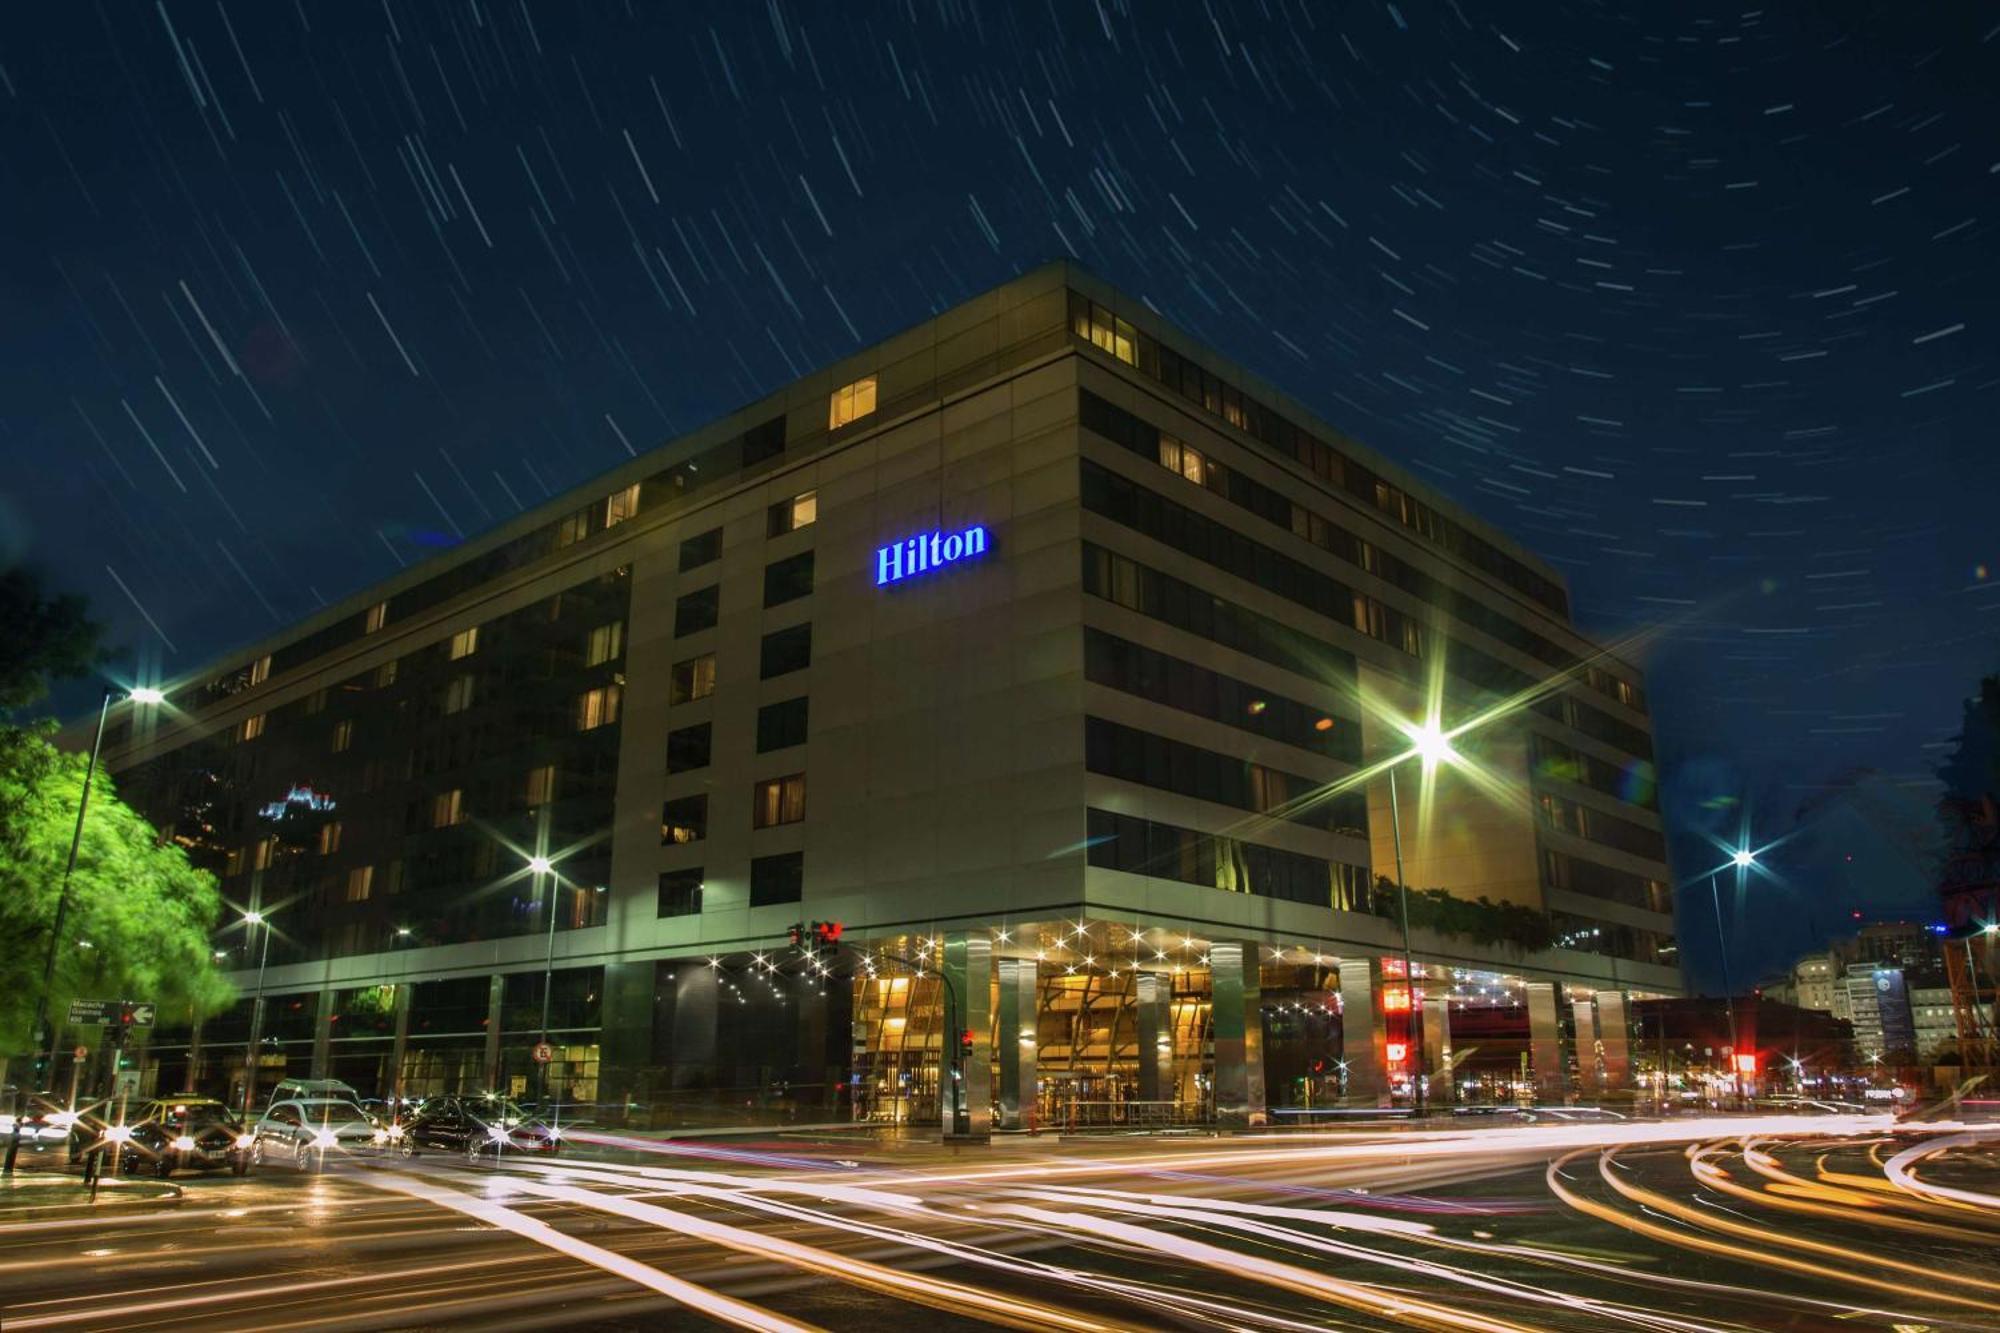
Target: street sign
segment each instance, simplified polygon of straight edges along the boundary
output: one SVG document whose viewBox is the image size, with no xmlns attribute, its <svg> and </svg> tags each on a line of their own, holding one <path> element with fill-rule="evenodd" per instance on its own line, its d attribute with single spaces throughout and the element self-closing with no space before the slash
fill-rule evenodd
<svg viewBox="0 0 2000 1333">
<path fill-rule="evenodd" d="M 152 1027 L 155 1022 L 157 1006 L 149 1002 L 114 1000 L 72 999 L 66 1020 L 70 1026 L 86 1026 L 116 1023 L 125 1027 Z"/>
<path fill-rule="evenodd" d="M 130 1027 L 150 1027 L 154 1025 L 156 1013 L 156 1005 L 149 1003 L 126 1002 L 121 1008 L 121 1024 Z"/>
<path fill-rule="evenodd" d="M 70 1004 L 67 1021 L 71 1026 L 83 1026 L 101 1024 L 109 1020 L 110 1015 L 120 1007 L 121 1002 L 109 1000 L 73 999 Z"/>
<path fill-rule="evenodd" d="M 531 1054 L 533 1061 L 539 1064 L 547 1064 L 552 1061 L 554 1053 L 553 1047 L 548 1042 L 538 1042 L 532 1049 Z"/>
</svg>

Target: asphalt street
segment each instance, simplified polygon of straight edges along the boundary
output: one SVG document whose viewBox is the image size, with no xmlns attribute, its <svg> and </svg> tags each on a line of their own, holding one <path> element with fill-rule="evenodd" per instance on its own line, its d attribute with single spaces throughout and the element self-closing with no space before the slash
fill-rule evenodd
<svg viewBox="0 0 2000 1333">
<path fill-rule="evenodd" d="M 23 1190 L 0 1218 L 0 1325 L 8 1329 L 645 1329 L 726 1323 L 759 1328 L 959 1327 L 1104 1328 L 1772 1329 L 2000 1327 L 2000 1129 L 1894 1128 L 1885 1118 L 1776 1116 L 1669 1122 L 1557 1121 L 1517 1126 L 1220 1138 L 1018 1141 L 967 1149 L 826 1135 L 647 1143 L 574 1143 L 561 1159 L 337 1158 L 318 1168 L 176 1179 L 177 1199 L 106 1192 L 93 1208 L 56 1189 Z"/>
</svg>

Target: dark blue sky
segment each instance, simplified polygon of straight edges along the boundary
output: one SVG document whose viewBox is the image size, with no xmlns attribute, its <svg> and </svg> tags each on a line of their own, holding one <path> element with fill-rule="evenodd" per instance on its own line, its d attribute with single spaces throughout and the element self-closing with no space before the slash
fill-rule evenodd
<svg viewBox="0 0 2000 1333">
<path fill-rule="evenodd" d="M 1923 905 L 1924 780 L 1978 675 L 2000 665 L 1995 564 L 1996 221 L 2000 192 L 2000 13 L 1975 5 L 1541 6 L 1317 5 L 1288 0 L 1027 4 L 376 4 L 169 0 L 164 4 L 13 5 L 0 21 L 0 181 L 9 205 L 0 326 L 0 560 L 40 561 L 169 675 L 297 617 L 822 363 L 1048 258 L 1069 253 L 1533 546 L 1570 573 L 1581 622 L 1648 668 L 1682 874 L 1711 863 L 1700 829 L 1733 829 L 1747 804 L 1759 842 L 1795 830 L 1739 917 L 1738 974 L 1777 964 L 1852 911 Z M 1712 972 L 1706 893 L 1684 905 L 1683 935 L 1699 979 Z"/>
</svg>

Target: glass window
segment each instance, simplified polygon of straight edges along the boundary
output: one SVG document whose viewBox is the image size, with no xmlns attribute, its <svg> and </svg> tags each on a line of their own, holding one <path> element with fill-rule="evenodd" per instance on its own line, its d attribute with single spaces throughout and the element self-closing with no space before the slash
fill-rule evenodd
<svg viewBox="0 0 2000 1333">
<path fill-rule="evenodd" d="M 718 527 L 682 540 L 679 553 L 679 569 L 684 572 L 712 562 L 719 557 L 722 541 L 722 529 Z"/>
<path fill-rule="evenodd" d="M 265 654 L 252 664 L 249 670 L 248 684 L 253 685 L 262 683 L 269 678 L 272 659 L 270 654 Z"/>
<path fill-rule="evenodd" d="M 474 696 L 475 677 L 467 673 L 455 678 L 448 683 L 444 694 L 443 711 L 447 715 L 461 712 L 470 707 Z"/>
<path fill-rule="evenodd" d="M 706 793 L 666 801 L 663 806 L 661 829 L 662 845 L 684 844 L 702 840 L 706 835 L 707 805 Z"/>
<path fill-rule="evenodd" d="M 808 595 L 813 591 L 814 577 L 814 552 L 809 550 L 768 565 L 765 570 L 764 585 L 764 604 L 768 609 Z"/>
<path fill-rule="evenodd" d="M 640 493 L 640 485 L 636 483 L 612 494 L 606 499 L 605 527 L 609 527 L 637 515 Z"/>
<path fill-rule="evenodd" d="M 587 666 L 595 666 L 622 656 L 623 636 L 623 621 L 619 620 L 597 627 L 591 631 L 587 647 Z"/>
<path fill-rule="evenodd" d="M 432 816 L 432 826 L 438 828 L 459 824 L 464 818 L 463 790 L 457 788 L 437 794 L 433 799 Z"/>
<path fill-rule="evenodd" d="M 318 832 L 318 849 L 321 855 L 330 855 L 339 851 L 343 827 L 339 821 L 331 821 L 321 826 Z"/>
<path fill-rule="evenodd" d="M 872 375 L 835 390 L 830 396 L 829 417 L 829 429 L 837 429 L 869 415 L 877 409 L 877 378 Z"/>
<path fill-rule="evenodd" d="M 458 660 L 471 655 L 477 650 L 479 630 L 476 625 L 457 632 L 450 641 L 448 656 L 450 660 Z"/>
<path fill-rule="evenodd" d="M 799 773 L 758 782 L 753 789 L 753 827 L 760 829 L 802 821 L 805 814 L 805 774 Z"/>
<path fill-rule="evenodd" d="M 682 704 L 708 697 L 714 692 L 716 681 L 716 655 L 711 652 L 677 663 L 672 667 L 670 685 L 670 703 Z"/>
<path fill-rule="evenodd" d="M 786 418 L 781 415 L 745 432 L 742 438 L 742 464 L 747 468 L 779 454 L 784 450 L 786 434 Z"/>
<path fill-rule="evenodd" d="M 345 900 L 350 903 L 369 900 L 372 892 L 373 865 L 354 867 L 349 872 L 346 885 Z"/>
<path fill-rule="evenodd" d="M 802 669 L 810 664 L 812 643 L 810 622 L 765 634 L 760 646 L 760 678 L 769 679 Z"/>
<path fill-rule="evenodd" d="M 815 522 L 817 509 L 816 492 L 809 490 L 770 506 L 768 513 L 768 536 L 775 537 L 809 526 Z"/>
<path fill-rule="evenodd" d="M 803 852 L 792 852 L 783 854 L 752 858 L 750 879 L 750 903 L 752 907 L 798 902 L 802 896 L 803 870 Z"/>
<path fill-rule="evenodd" d="M 239 739 L 244 742 L 260 738 L 264 733 L 266 724 L 266 715 L 259 714 L 244 719 L 239 726 Z"/>
<path fill-rule="evenodd" d="M 719 584 L 710 586 L 684 594 L 676 600 L 674 631 L 675 636 L 684 636 L 711 628 L 717 623 L 719 610 Z"/>
<path fill-rule="evenodd" d="M 700 914 L 701 909 L 704 871 L 698 867 L 660 873 L 658 881 L 658 907 L 657 914 L 660 918 Z"/>
<path fill-rule="evenodd" d="M 808 699 L 803 696 L 761 707 L 758 712 L 756 749 L 759 753 L 804 744 L 806 739 L 808 715 Z"/>
<path fill-rule="evenodd" d="M 586 731 L 617 722 L 619 713 L 622 691 L 618 685 L 611 684 L 588 691 L 579 697 L 577 715 L 577 730 Z"/>
<path fill-rule="evenodd" d="M 691 771 L 708 766 L 711 762 L 712 744 L 712 723 L 705 722 L 670 731 L 667 740 L 667 773 L 673 774 Z"/>
<path fill-rule="evenodd" d="M 376 604 L 366 611 L 364 617 L 364 633 L 371 633 L 376 632 L 383 628 L 386 623 L 388 603 L 384 601 Z"/>
<path fill-rule="evenodd" d="M 560 520 L 556 526 L 556 547 L 562 548 L 580 541 L 590 534 L 590 510 L 584 509 L 571 514 Z"/>
<path fill-rule="evenodd" d="M 344 720 L 335 724 L 332 734 L 331 748 L 334 753 L 339 753 L 347 751 L 351 745 L 353 733 L 353 722 L 349 720 Z"/>
<path fill-rule="evenodd" d="M 380 688 L 387 688 L 394 685 L 398 677 L 398 659 L 391 659 L 378 667 L 375 673 L 375 687 Z"/>
<path fill-rule="evenodd" d="M 555 777 L 554 765 L 541 765 L 528 771 L 524 787 L 525 802 L 529 807 L 537 807 L 553 800 Z"/>
</svg>

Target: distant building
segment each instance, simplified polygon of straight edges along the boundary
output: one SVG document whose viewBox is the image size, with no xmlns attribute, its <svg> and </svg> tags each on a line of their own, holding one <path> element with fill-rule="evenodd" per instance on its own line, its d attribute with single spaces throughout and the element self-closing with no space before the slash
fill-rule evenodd
<svg viewBox="0 0 2000 1333">
<path fill-rule="evenodd" d="M 1881 964 L 1915 974 L 1927 973 L 1941 969 L 1941 955 L 1938 936 L 1929 923 L 1903 920 L 1870 923 L 1861 927 L 1850 944 L 1843 951 L 1848 962 Z"/>
<path fill-rule="evenodd" d="M 1912 986 L 1908 992 L 1909 1004 L 1913 1022 L 1915 1048 L 1920 1063 L 1935 1064 L 1941 1056 L 1958 1054 L 1958 1036 L 1950 986 L 1942 984 Z"/>
<path fill-rule="evenodd" d="M 1915 1058 L 1917 1051 L 1916 1035 L 1911 1013 L 1909 993 L 1903 969 L 1876 963 L 1861 962 L 1848 964 L 1844 980 L 1857 1055 L 1864 1060 L 1880 1059 L 1891 1063 Z"/>
<path fill-rule="evenodd" d="M 1755 1056 L 1755 1074 L 1745 1071 L 1746 1081 L 1769 1080 L 1767 1086 L 1783 1086 L 1792 1075 L 1792 1061 L 1796 1059 L 1808 1078 L 1849 1069 L 1856 1063 L 1854 1032 L 1848 1023 L 1821 1011 L 1780 1002 L 1767 995 L 1737 998 L 1734 1006 L 1735 1036 L 1732 1044 L 1730 1006 L 1720 997 L 1692 997 L 1643 1000 L 1633 1005 L 1639 1065 L 1643 1071 L 1664 1071 L 1671 1076 L 1724 1076 L 1729 1072 L 1731 1051 Z"/>
<path fill-rule="evenodd" d="M 1851 1017 L 1847 1006 L 1842 966 L 1830 951 L 1805 956 L 1794 964 L 1791 973 L 1792 1002 L 1801 1008 L 1826 1013 L 1837 1018 L 1847 1019 Z"/>
</svg>

